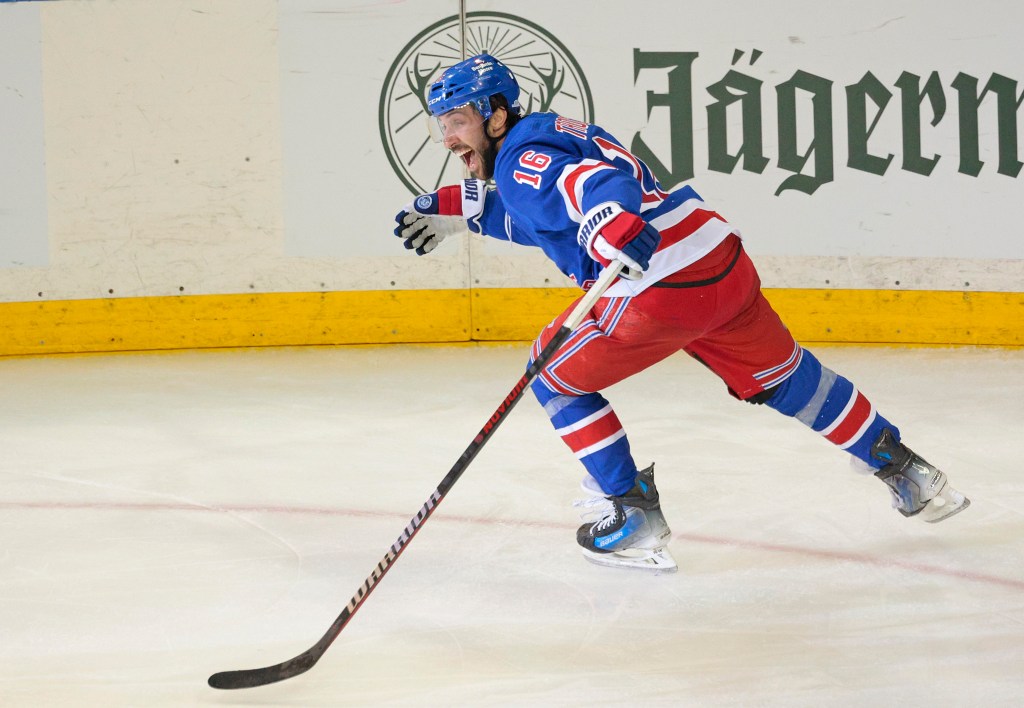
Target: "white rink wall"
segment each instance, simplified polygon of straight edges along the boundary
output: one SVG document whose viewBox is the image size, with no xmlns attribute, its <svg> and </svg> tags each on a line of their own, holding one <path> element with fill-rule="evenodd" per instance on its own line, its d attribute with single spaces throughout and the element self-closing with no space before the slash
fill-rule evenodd
<svg viewBox="0 0 1024 708">
<path fill-rule="evenodd" d="M 418 187 L 461 177 L 439 148 L 427 143 L 409 86 L 460 54 L 459 3 L 448 0 L 393 2 L 343 0 L 59 0 L 0 4 L 0 302 L 208 294 L 563 286 L 567 282 L 537 254 L 496 243 L 455 239 L 430 258 L 411 258 L 390 233 L 392 216 Z M 514 4 L 468 1 L 465 41 L 470 54 L 484 45 L 514 66 L 536 105 L 601 123 L 658 168 L 667 186 L 691 178 L 699 192 L 742 232 L 768 287 L 1020 292 L 1024 276 L 1024 253 L 1017 217 L 1022 192 L 1019 101 L 1024 73 L 1018 38 L 1024 7 L 999 0 L 978 0 L 969 12 L 920 0 L 837 2 L 825 13 L 808 0 L 771 4 L 740 0 L 693 8 L 672 1 L 587 3 L 594 16 L 580 22 L 581 5 L 525 0 Z"/>
</svg>

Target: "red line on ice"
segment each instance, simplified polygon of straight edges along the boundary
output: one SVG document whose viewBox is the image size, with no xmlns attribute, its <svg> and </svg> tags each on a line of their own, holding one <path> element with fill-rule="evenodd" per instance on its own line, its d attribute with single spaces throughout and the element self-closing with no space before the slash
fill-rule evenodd
<svg viewBox="0 0 1024 708">
<path fill-rule="evenodd" d="M 823 559 L 847 561 L 867 565 L 908 570 L 923 574 L 942 576 L 1024 590 L 1024 581 L 956 569 L 862 554 L 748 540 L 687 533 L 675 533 L 673 539 L 690 542 L 797 555 Z M 182 502 L 8 502 L 0 502 L 0 509 L 82 510 L 215 512 L 251 512 L 334 516 L 390 518 L 408 520 L 407 516 L 395 512 L 322 507 L 263 505 L 215 504 L 205 505 Z M 501 525 L 559 529 L 570 528 L 565 524 L 552 522 L 482 518 L 445 514 L 435 518 L 452 522 L 485 525 Z"/>
</svg>

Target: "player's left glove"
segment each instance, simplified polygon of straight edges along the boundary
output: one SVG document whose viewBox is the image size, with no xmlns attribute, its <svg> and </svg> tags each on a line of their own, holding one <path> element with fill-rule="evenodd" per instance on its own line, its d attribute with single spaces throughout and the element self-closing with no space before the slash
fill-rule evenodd
<svg viewBox="0 0 1024 708">
<path fill-rule="evenodd" d="M 467 179 L 456 185 L 442 187 L 438 191 L 419 195 L 395 216 L 397 224 L 393 234 L 403 239 L 406 249 L 414 250 L 417 255 L 423 255 L 430 252 L 447 236 L 469 229 L 480 233 L 479 219 L 482 214 L 486 192 L 484 180 Z"/>
<path fill-rule="evenodd" d="M 591 257 L 607 267 L 611 261 L 618 260 L 626 266 L 621 277 L 632 280 L 638 279 L 649 266 L 649 261 L 661 241 L 660 233 L 637 215 L 626 211 L 616 202 L 606 202 L 589 210 L 584 216 L 578 231 L 578 241 Z"/>
</svg>

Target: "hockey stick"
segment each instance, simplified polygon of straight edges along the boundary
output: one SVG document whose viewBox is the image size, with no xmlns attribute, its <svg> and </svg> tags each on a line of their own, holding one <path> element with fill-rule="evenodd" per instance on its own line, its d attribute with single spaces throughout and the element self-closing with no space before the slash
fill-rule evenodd
<svg viewBox="0 0 1024 708">
<path fill-rule="evenodd" d="M 622 265 L 613 261 L 587 293 L 572 310 L 562 325 L 519 380 L 417 513 L 321 639 L 308 650 L 285 662 L 263 668 L 218 672 L 209 677 L 208 682 L 211 687 L 221 689 L 237 689 L 265 685 L 294 677 L 311 669 L 323 655 L 439 504 L 462 475 L 472 461 L 519 401 L 522 394 L 540 371 L 544 369 L 561 346 L 619 274 Z"/>
</svg>

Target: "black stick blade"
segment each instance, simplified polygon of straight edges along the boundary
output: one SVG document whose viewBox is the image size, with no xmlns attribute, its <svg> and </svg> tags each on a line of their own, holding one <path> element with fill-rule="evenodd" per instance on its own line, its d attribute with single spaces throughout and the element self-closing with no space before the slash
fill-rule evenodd
<svg viewBox="0 0 1024 708">
<path fill-rule="evenodd" d="M 304 673 L 314 666 L 319 657 L 307 653 L 277 665 L 256 669 L 218 672 L 209 677 L 208 683 L 212 688 L 228 690 L 261 686 L 285 680 Z"/>
</svg>

